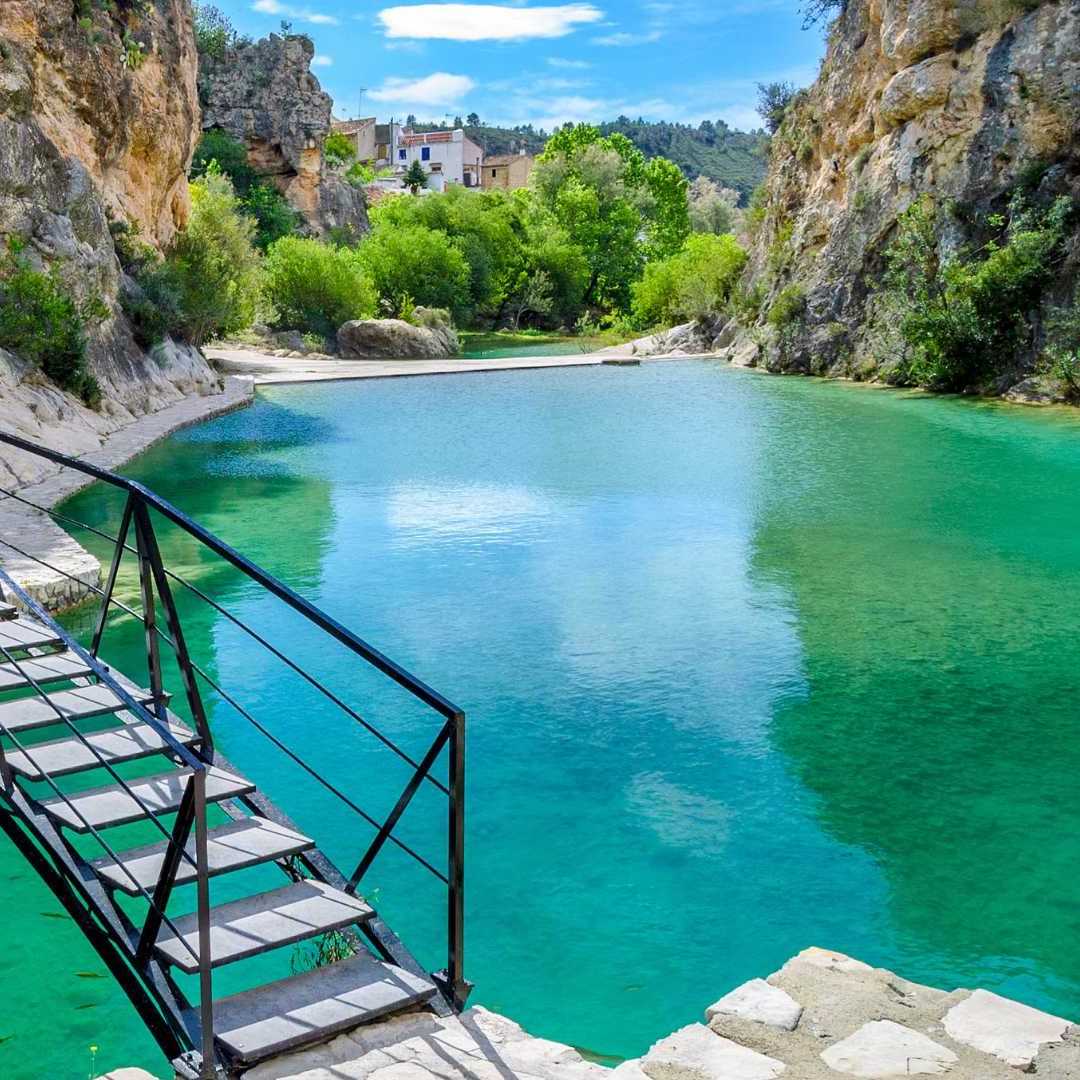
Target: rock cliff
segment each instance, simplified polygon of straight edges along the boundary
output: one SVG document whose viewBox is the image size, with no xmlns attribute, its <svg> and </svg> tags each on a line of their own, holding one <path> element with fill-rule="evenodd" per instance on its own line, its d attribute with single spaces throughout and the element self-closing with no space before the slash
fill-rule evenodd
<svg viewBox="0 0 1080 1080">
<path fill-rule="evenodd" d="M 332 228 L 349 228 L 363 233 L 368 228 L 365 194 L 326 167 L 322 152 L 323 142 L 331 130 L 332 102 L 310 70 L 315 48 L 307 36 L 273 34 L 256 42 L 239 41 L 220 58 L 200 56 L 199 83 L 203 130 L 218 128 L 246 144 L 250 165 L 279 188 L 313 233 L 322 235 Z"/>
<path fill-rule="evenodd" d="M 52 270 L 77 301 L 100 301 L 104 316 L 88 328 L 88 362 L 104 394 L 100 409 L 93 410 L 49 383 L 19 358 L 0 350 L 0 420 L 6 428 L 76 453 L 98 446 L 103 435 L 191 393 L 216 392 L 220 382 L 199 352 L 168 342 L 149 356 L 137 345 L 117 300 L 122 276 L 109 228 L 110 218 L 137 223 L 144 238 L 161 248 L 188 219 L 186 175 L 198 129 L 197 66 L 188 0 L 160 0 L 149 6 L 126 0 L 104 7 L 81 0 L 6 0 L 0 7 L 0 246 L 16 245 L 31 268 Z M 41 466 L 4 456 L 1 468 L 25 480 L 38 474 Z"/>
<path fill-rule="evenodd" d="M 946 210 L 938 238 L 941 252 L 984 243 L 990 215 L 1003 212 L 1019 187 L 1044 206 L 1062 193 L 1080 198 L 1080 2 L 1060 0 L 849 0 L 832 28 L 818 80 L 792 103 L 773 141 L 763 199 L 751 226 L 756 228 L 745 285 L 753 300 L 729 356 L 737 362 L 778 370 L 887 378 L 889 360 L 874 319 L 874 298 L 880 284 L 885 252 L 896 233 L 899 216 L 924 195 Z M 1075 233 L 1066 259 L 1043 303 L 1070 301 L 1080 255 Z M 765 317 L 777 298 L 797 298 L 797 316 L 782 335 Z M 1037 351 L 1034 347 L 1005 374 L 998 390 L 1025 377 Z"/>
</svg>

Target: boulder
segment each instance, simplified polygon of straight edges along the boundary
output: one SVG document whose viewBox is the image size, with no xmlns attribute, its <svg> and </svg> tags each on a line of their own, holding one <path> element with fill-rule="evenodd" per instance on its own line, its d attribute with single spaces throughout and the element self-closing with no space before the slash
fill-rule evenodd
<svg viewBox="0 0 1080 1080">
<path fill-rule="evenodd" d="M 337 332 L 338 349 L 342 358 L 371 359 L 443 359 L 458 355 L 459 345 L 456 334 L 452 328 L 445 326 L 419 327 L 398 319 L 376 319 L 372 320 L 356 320 L 345 323 Z"/>
</svg>

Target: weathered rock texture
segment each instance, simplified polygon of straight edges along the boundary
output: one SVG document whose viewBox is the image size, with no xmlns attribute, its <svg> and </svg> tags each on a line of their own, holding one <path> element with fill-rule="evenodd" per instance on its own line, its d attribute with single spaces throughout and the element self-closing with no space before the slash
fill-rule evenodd
<svg viewBox="0 0 1080 1080">
<path fill-rule="evenodd" d="M 746 280 L 763 290 L 762 315 L 756 327 L 745 327 L 730 356 L 737 362 L 762 365 L 772 370 L 872 376 L 883 358 L 875 353 L 872 321 L 866 317 L 899 216 L 920 196 L 931 195 L 940 207 L 954 207 L 942 250 L 985 241 L 979 230 L 989 213 L 1003 211 L 1017 185 L 1032 186 L 1032 198 L 1046 202 L 1059 193 L 1080 196 L 1080 2 L 1065 0 L 851 0 L 830 33 L 827 52 L 818 80 L 791 108 L 773 142 L 765 193 L 766 215 L 756 235 Z M 780 290 L 799 286 L 806 292 L 805 318 L 782 336 L 766 325 L 763 317 Z M 1050 301 L 1071 300 L 1080 253 L 1076 242 Z M 1026 372 L 1018 370 L 1004 381 L 1019 382 Z"/>
<path fill-rule="evenodd" d="M 240 42 L 220 59 L 200 57 L 199 82 L 203 130 L 218 128 L 246 144 L 250 166 L 275 184 L 303 217 L 310 230 L 321 236 L 332 228 L 349 228 L 361 233 L 368 228 L 365 194 L 325 166 L 322 150 L 324 140 L 331 130 L 332 100 L 309 69 L 315 50 L 310 38 L 300 35 L 281 36 L 273 34 L 256 42 Z"/>
<path fill-rule="evenodd" d="M 137 223 L 144 238 L 160 247 L 168 244 L 189 213 L 186 174 L 197 133 L 196 59 L 188 0 L 159 0 L 137 16 L 122 2 L 110 13 L 93 4 L 90 16 L 77 20 L 74 0 L 6 0 L 0 6 L 0 246 L 14 239 L 24 246 L 24 257 L 38 268 L 52 268 L 78 300 L 101 299 L 111 314 L 89 330 L 89 363 L 102 388 L 104 400 L 100 411 L 91 410 L 47 382 L 17 358 L 0 350 L 0 426 L 76 454 L 99 446 L 103 435 L 191 393 L 218 393 L 221 382 L 198 351 L 168 343 L 148 356 L 135 342 L 117 301 L 122 277 L 109 230 L 109 216 Z M 43 465 L 0 451 L 0 482 L 33 480 L 43 473 Z M 144 58 L 135 69 L 124 64 L 123 34 L 141 45 Z"/>
<path fill-rule="evenodd" d="M 453 329 L 445 325 L 437 325 L 430 327 L 416 326 L 399 319 L 381 319 L 377 320 L 358 320 L 347 322 L 337 332 L 338 351 L 343 358 L 371 359 L 393 358 L 400 359 L 439 359 L 458 355 L 459 349 L 458 339 Z"/>
</svg>

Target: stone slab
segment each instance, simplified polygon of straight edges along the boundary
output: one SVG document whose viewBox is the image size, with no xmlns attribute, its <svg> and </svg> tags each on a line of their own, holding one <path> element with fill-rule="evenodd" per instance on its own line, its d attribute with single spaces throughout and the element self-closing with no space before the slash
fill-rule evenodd
<svg viewBox="0 0 1080 1080">
<path fill-rule="evenodd" d="M 771 985 L 762 979 L 754 979 L 742 985 L 720 999 L 706 1010 L 706 1018 L 710 1021 L 719 1014 L 734 1016 L 790 1031 L 795 1029 L 803 1012 L 802 1007 L 783 989 Z"/>
<path fill-rule="evenodd" d="M 861 1078 L 885 1078 L 915 1075 L 938 1075 L 947 1073 L 958 1058 L 954 1052 L 920 1033 L 888 1020 L 868 1022 L 851 1035 L 823 1051 L 820 1057 L 828 1066 L 838 1072 Z"/>
<path fill-rule="evenodd" d="M 702 1024 L 692 1024 L 657 1042 L 642 1060 L 641 1069 L 652 1080 L 773 1080 L 784 1072 L 785 1067 L 782 1062 L 761 1054 L 715 1033 Z"/>
<path fill-rule="evenodd" d="M 979 988 L 966 999 L 949 1010 L 944 1019 L 945 1030 L 955 1040 L 996 1057 L 1014 1067 L 1026 1069 L 1035 1059 L 1043 1044 L 1061 1041 L 1071 1022 Z"/>
</svg>

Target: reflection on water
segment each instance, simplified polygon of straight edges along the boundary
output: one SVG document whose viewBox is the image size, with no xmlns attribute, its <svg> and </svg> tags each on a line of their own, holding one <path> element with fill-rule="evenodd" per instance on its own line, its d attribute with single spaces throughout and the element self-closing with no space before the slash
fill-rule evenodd
<svg viewBox="0 0 1080 1080">
<path fill-rule="evenodd" d="M 708 361 L 272 389 L 250 410 L 175 436 L 130 469 L 464 707 L 469 715 L 468 969 L 481 1003 L 508 1012 L 532 1030 L 607 1054 L 634 1055 L 739 981 L 767 972 L 808 943 L 839 948 L 925 981 L 980 983 L 1070 1015 L 1080 986 L 1076 909 L 1077 601 L 1080 570 L 1080 431 L 1074 418 L 737 372 Z M 75 1076 L 86 1042 L 102 1044 L 101 1064 L 161 1064 L 111 982 L 74 977 L 101 968 L 71 926 L 31 914 L 56 907 L 5 848 L 5 892 L 22 922 L 16 959 L 48 974 L 6 1013 L 0 1072 L 40 1079 L 40 1047 L 51 1076 Z M 191 648 L 279 736 L 298 746 L 378 814 L 394 803 L 403 774 L 230 625 L 186 603 Z M 166 556 L 291 652 L 413 753 L 432 737 L 431 717 L 167 529 Z M 221 702 L 211 702 L 219 745 L 349 868 L 369 835 Z M 442 964 L 439 895 L 388 851 L 372 873 L 381 912 L 430 964 Z M 436 856 L 441 842 L 437 801 L 425 801 L 405 821 L 407 840 Z M 127 667 L 144 663 L 140 636 L 117 623 L 108 658 Z M 98 493 L 83 493 L 70 507 L 76 516 L 94 514 Z M 66 1035 L 62 1044 L 44 1037 L 47 1015 Z"/>
</svg>

